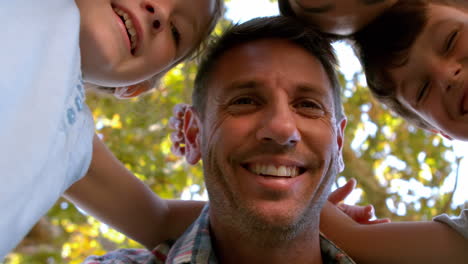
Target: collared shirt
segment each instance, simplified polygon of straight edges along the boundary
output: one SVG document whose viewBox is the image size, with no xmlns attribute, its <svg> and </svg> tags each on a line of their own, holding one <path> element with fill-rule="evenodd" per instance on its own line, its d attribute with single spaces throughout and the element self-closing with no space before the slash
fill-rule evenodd
<svg viewBox="0 0 468 264">
<path fill-rule="evenodd" d="M 200 264 L 219 264 L 212 246 L 209 225 L 209 209 L 207 204 L 199 217 L 175 243 L 164 243 L 155 248 L 152 252 L 145 250 L 125 249 L 112 252 L 100 257 L 91 256 L 83 263 L 88 264 L 160 264 L 164 263 L 171 264 L 185 264 L 189 263 Z M 320 243 L 323 264 L 355 264 L 355 262 L 341 250 L 330 241 L 321 236 Z"/>
</svg>

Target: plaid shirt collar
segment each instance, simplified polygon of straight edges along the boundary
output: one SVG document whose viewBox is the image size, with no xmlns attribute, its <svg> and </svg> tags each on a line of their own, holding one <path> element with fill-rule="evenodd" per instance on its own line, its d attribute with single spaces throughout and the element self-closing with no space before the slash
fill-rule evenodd
<svg viewBox="0 0 468 264">
<path fill-rule="evenodd" d="M 191 263 L 198 264 L 217 264 L 218 262 L 212 248 L 209 226 L 209 208 L 207 204 L 199 217 L 174 244 L 165 243 L 157 247 L 153 252 L 157 259 L 156 263 L 181 264 Z M 320 243 L 322 254 L 323 264 L 355 264 L 355 262 L 340 249 L 330 241 L 322 236 L 320 238 Z"/>
</svg>

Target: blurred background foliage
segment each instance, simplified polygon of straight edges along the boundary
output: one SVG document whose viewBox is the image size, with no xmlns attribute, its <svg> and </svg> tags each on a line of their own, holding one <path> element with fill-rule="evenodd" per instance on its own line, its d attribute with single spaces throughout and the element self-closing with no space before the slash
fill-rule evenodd
<svg viewBox="0 0 468 264">
<path fill-rule="evenodd" d="M 456 187 L 456 180 L 452 189 L 446 192 L 440 188 L 452 172 L 457 173 L 457 159 L 450 155 L 452 149 L 444 144 L 439 136 L 417 129 L 391 114 L 372 99 L 368 91 L 358 80 L 363 77 L 360 72 L 350 81 L 341 76 L 345 109 L 348 119 L 344 152 L 346 169 L 337 180 L 342 185 L 345 179 L 356 178 L 361 192 L 359 203 L 374 204 L 378 218 L 389 217 L 394 221 L 415 220 L 429 220 L 439 213 L 458 214 L 463 205 L 456 207 L 451 204 L 453 193 Z M 122 101 L 109 97 L 89 93 L 87 100 L 89 107 L 93 110 L 97 133 L 118 158 L 156 193 L 164 198 L 193 198 L 202 197 L 204 190 L 201 166 L 190 166 L 181 159 L 171 154 L 168 123 L 174 104 L 191 101 L 192 84 L 197 68 L 196 60 L 178 66 L 166 76 L 161 87 L 152 93 L 137 99 Z M 81 211 L 62 198 L 37 224 L 17 248 L 6 258 L 5 263 L 79 263 L 87 256 L 94 254 L 103 254 L 111 249 L 142 246 L 111 229 Z M 216 29 L 216 34 L 220 34 L 231 22 L 224 18 Z"/>
</svg>

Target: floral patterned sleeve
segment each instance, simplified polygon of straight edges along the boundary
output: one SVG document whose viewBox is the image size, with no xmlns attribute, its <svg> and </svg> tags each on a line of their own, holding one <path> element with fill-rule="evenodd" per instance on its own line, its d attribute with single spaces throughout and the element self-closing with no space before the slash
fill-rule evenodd
<svg viewBox="0 0 468 264">
<path fill-rule="evenodd" d="M 152 252 L 145 249 L 121 249 L 114 251 L 110 252 L 102 256 L 91 256 L 85 259 L 84 264 L 144 264 L 152 264 L 156 263 L 156 259 Z"/>
</svg>

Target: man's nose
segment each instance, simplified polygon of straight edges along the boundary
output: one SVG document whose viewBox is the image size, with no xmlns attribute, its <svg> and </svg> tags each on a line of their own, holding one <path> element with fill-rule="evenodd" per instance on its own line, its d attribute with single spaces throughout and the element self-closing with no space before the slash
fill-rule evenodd
<svg viewBox="0 0 468 264">
<path fill-rule="evenodd" d="M 261 125 L 257 132 L 257 140 L 264 142 L 273 142 L 280 145 L 287 146 L 294 146 L 302 139 L 298 130 L 295 117 L 295 113 L 289 107 L 282 107 L 276 106 L 267 110 Z"/>
<path fill-rule="evenodd" d="M 166 3 L 168 1 L 160 2 L 153 0 L 145 0 L 141 2 L 141 6 L 144 10 L 150 17 L 150 24 L 152 33 L 156 33 L 164 30 L 165 27 L 167 27 L 169 14 L 170 14 L 170 7 L 171 9 L 170 3 Z"/>
</svg>

